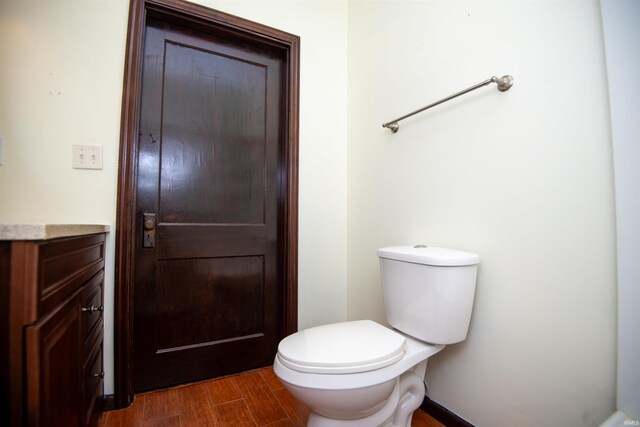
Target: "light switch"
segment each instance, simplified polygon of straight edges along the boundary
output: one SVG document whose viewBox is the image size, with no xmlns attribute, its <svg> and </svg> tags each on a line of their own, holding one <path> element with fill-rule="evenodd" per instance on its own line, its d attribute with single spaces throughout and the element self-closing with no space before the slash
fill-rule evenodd
<svg viewBox="0 0 640 427">
<path fill-rule="evenodd" d="M 72 145 L 73 157 L 72 166 L 76 169 L 102 169 L 103 165 L 102 156 L 102 146 L 84 145 Z"/>
</svg>

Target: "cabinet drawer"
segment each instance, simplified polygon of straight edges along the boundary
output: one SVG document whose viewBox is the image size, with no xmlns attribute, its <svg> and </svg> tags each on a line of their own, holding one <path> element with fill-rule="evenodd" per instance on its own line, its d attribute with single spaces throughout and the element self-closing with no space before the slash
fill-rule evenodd
<svg viewBox="0 0 640 427">
<path fill-rule="evenodd" d="M 104 252 L 105 238 L 104 233 L 77 238 L 61 239 L 39 244 L 38 265 L 38 299 L 37 316 L 43 315 L 62 302 L 77 289 L 83 285 L 98 272 L 104 268 Z"/>
<path fill-rule="evenodd" d="M 87 358 L 84 371 L 83 392 L 83 409 L 84 425 L 91 426 L 95 426 L 102 411 L 103 381 L 104 372 L 103 369 L 103 338 L 101 333 Z"/>
<path fill-rule="evenodd" d="M 93 334 L 96 327 L 100 326 L 100 321 L 103 317 L 103 291 L 104 271 L 100 271 L 85 285 L 83 293 L 82 312 L 82 337 L 86 340 Z"/>
</svg>

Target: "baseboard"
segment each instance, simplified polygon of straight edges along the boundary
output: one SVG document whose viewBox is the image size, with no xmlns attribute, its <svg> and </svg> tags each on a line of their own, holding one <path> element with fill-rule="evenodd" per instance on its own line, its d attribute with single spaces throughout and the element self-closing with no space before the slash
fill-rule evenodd
<svg viewBox="0 0 640 427">
<path fill-rule="evenodd" d="M 472 424 L 450 411 L 444 407 L 425 396 L 422 404 L 420 407 L 422 410 L 445 426 L 448 427 L 474 427 Z"/>
<path fill-rule="evenodd" d="M 103 412 L 112 411 L 115 409 L 114 398 L 114 394 L 109 394 L 111 395 L 107 395 L 103 396 Z"/>
</svg>

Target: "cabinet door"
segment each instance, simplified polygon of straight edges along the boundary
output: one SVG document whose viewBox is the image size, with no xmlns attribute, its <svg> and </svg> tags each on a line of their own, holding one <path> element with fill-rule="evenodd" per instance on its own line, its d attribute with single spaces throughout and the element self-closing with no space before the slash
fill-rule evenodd
<svg viewBox="0 0 640 427">
<path fill-rule="evenodd" d="M 28 426 L 58 426 L 73 427 L 81 425 L 82 390 L 82 360 L 81 313 L 82 289 L 78 289 L 71 297 L 45 317 L 26 329 L 26 385 Z"/>
<path fill-rule="evenodd" d="M 97 426 L 102 411 L 103 391 L 103 378 L 104 374 L 103 367 L 103 340 L 102 333 L 100 333 L 88 358 L 87 357 L 84 373 L 84 382 L 83 391 L 84 395 L 83 402 L 83 408 L 84 424 L 88 426 Z"/>
</svg>

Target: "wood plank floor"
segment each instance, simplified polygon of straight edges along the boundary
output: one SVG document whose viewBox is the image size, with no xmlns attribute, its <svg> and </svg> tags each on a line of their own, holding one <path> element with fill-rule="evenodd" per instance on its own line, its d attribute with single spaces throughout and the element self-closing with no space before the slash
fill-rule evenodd
<svg viewBox="0 0 640 427">
<path fill-rule="evenodd" d="M 309 412 L 307 408 L 295 399 L 283 386 L 275 375 L 271 366 L 237 375 L 137 395 L 133 405 L 126 409 L 104 413 L 100 422 L 100 427 L 183 427 L 200 426 L 223 427 L 265 426 L 274 427 L 305 427 Z M 417 410 L 413 415 L 412 427 L 445 427 L 421 410 Z"/>
</svg>

